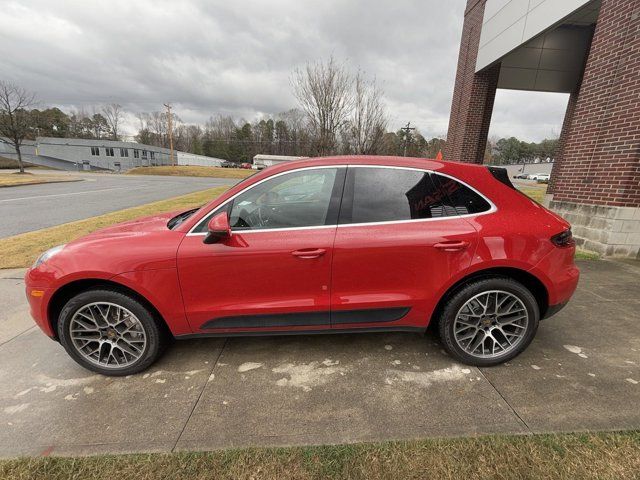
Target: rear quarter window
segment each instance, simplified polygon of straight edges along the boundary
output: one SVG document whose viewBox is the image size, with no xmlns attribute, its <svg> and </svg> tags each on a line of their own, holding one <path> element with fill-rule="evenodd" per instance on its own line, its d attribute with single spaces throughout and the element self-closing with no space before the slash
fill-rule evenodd
<svg viewBox="0 0 640 480">
<path fill-rule="evenodd" d="M 458 215 L 476 214 L 485 212 L 491 210 L 491 204 L 479 194 L 460 182 L 450 177 L 438 174 L 432 174 L 433 181 L 437 184 L 447 197 L 449 202 L 449 206 L 453 208 Z"/>
</svg>

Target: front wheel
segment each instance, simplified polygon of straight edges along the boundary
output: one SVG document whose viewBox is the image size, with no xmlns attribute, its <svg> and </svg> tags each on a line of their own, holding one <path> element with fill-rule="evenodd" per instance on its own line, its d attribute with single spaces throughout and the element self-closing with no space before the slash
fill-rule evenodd
<svg viewBox="0 0 640 480">
<path fill-rule="evenodd" d="M 530 291 L 520 283 L 512 279 L 504 277 L 494 277 L 473 281 L 456 292 L 445 304 L 439 322 L 439 333 L 447 351 L 458 360 L 473 366 L 493 366 L 509 360 L 521 353 L 530 343 L 535 335 L 538 326 L 540 314 L 536 300 Z"/>
<path fill-rule="evenodd" d="M 58 335 L 60 342 L 71 357 L 82 366 L 90 370 L 109 376 L 119 376 L 137 373 L 149 367 L 160 355 L 165 344 L 165 335 L 151 312 L 137 300 L 118 291 L 106 289 L 95 289 L 80 293 L 69 300 L 60 313 L 58 324 Z"/>
</svg>

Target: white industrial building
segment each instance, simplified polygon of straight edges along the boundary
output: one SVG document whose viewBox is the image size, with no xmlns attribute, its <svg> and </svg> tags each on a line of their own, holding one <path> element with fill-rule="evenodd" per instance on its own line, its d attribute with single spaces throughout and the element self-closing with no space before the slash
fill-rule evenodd
<svg viewBox="0 0 640 480">
<path fill-rule="evenodd" d="M 275 165 L 281 163 L 302 159 L 308 157 L 295 156 L 273 155 L 262 154 L 258 154 L 253 157 L 253 168 L 260 169 Z"/>
<path fill-rule="evenodd" d="M 225 160 L 223 159 L 201 155 L 194 154 L 180 151 L 173 151 L 176 156 L 178 165 L 201 166 L 220 167 Z"/>
<path fill-rule="evenodd" d="M 137 167 L 171 165 L 169 149 L 132 142 L 127 142 L 98 139 L 87 139 L 44 137 L 37 137 L 35 141 L 25 140 L 21 148 L 23 161 L 31 164 L 66 170 L 99 170 L 122 171 Z M 177 165 L 221 166 L 222 159 L 193 154 L 174 150 L 174 158 Z M 17 159 L 17 155 L 14 149 L 6 143 L 0 142 L 0 156 L 12 159 Z"/>
</svg>

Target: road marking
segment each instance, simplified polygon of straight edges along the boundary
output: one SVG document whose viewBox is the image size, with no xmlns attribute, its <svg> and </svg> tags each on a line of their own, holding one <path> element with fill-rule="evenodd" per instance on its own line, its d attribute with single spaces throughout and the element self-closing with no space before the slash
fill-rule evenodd
<svg viewBox="0 0 640 480">
<path fill-rule="evenodd" d="M 77 192 L 73 192 L 57 194 L 51 194 L 25 197 L 15 198 L 0 200 L 0 203 L 5 202 L 11 202 L 15 201 L 35 199 L 56 197 L 78 195 L 85 194 L 89 194 L 97 192 L 111 191 L 116 190 L 126 189 L 126 187 L 113 187 L 115 188 L 110 188 L 93 190 Z"/>
</svg>

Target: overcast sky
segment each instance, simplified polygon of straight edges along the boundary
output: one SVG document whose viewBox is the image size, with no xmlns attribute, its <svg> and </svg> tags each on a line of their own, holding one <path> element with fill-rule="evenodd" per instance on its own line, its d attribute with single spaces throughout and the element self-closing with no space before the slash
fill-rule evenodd
<svg viewBox="0 0 640 480">
<path fill-rule="evenodd" d="M 143 0 L 74 1 L 28 0 L 14 1 L 0 0 L 0 77 L 36 92 L 42 106 L 55 105 L 66 111 L 83 108 L 88 112 L 101 103 L 119 103 L 131 112 L 160 110 L 163 102 L 172 102 L 179 117 L 186 123 L 204 123 L 211 115 L 226 114 L 251 120 L 295 107 L 289 81 L 292 68 L 333 55 L 352 69 L 360 68 L 382 84 L 393 130 L 410 120 L 426 136 L 446 134 L 462 25 L 465 0 L 251 0 L 185 0 L 173 1 Z M 498 91 L 490 135 L 536 140 L 558 135 L 567 100 L 566 95 Z M 137 127 L 132 116 L 127 126 L 131 135 Z"/>
</svg>

